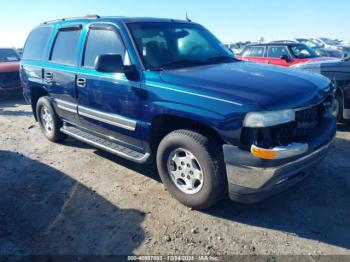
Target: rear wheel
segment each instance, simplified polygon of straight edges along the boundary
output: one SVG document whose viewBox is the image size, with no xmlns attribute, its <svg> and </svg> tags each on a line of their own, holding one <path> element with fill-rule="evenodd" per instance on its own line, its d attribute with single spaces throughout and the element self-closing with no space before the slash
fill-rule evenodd
<svg viewBox="0 0 350 262">
<path fill-rule="evenodd" d="M 62 126 L 62 122 L 57 115 L 54 110 L 50 102 L 50 100 L 48 96 L 43 96 L 38 100 L 36 108 L 36 113 L 38 121 L 42 131 L 46 138 L 53 142 L 58 142 L 66 138 L 66 135 L 65 135 L 59 131 Z"/>
<path fill-rule="evenodd" d="M 218 144 L 206 136 L 190 130 L 178 130 L 172 132 L 163 138 L 159 145 L 157 152 L 157 166 L 162 181 L 170 193 L 178 200 L 182 203 L 193 208 L 200 209 L 208 208 L 213 205 L 225 196 L 227 191 L 227 180 L 221 150 Z"/>
</svg>

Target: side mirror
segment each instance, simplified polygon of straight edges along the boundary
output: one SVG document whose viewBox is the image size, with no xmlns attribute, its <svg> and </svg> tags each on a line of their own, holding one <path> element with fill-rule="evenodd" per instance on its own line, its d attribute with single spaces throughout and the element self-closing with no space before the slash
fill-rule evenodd
<svg viewBox="0 0 350 262">
<path fill-rule="evenodd" d="M 287 62 L 291 62 L 291 58 L 287 55 L 283 55 L 279 58 L 286 61 Z"/>
<path fill-rule="evenodd" d="M 115 54 L 102 54 L 104 55 L 100 55 L 96 58 L 95 67 L 96 71 L 110 73 L 123 73 L 124 69 L 123 60 L 121 55 Z"/>
</svg>

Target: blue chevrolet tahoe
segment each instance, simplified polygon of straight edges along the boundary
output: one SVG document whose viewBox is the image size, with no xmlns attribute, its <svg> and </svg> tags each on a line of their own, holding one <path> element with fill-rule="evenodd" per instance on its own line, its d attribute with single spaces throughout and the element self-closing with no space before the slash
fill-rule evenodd
<svg viewBox="0 0 350 262">
<path fill-rule="evenodd" d="M 334 100 L 334 89 L 327 78 L 305 72 L 240 61 L 204 27 L 196 23 L 169 19 L 88 16 L 83 18 L 62 19 L 41 24 L 31 32 L 26 42 L 20 71 L 26 100 L 31 104 L 35 118 L 39 123 L 43 133 L 50 141 L 57 142 L 69 136 L 137 163 L 156 162 L 159 174 L 165 186 L 174 197 L 185 205 L 198 209 L 208 208 L 227 195 L 233 200 L 249 203 L 259 201 L 284 190 L 307 176 L 328 151 L 336 131 L 335 119 L 332 115 L 332 107 Z"/>
</svg>

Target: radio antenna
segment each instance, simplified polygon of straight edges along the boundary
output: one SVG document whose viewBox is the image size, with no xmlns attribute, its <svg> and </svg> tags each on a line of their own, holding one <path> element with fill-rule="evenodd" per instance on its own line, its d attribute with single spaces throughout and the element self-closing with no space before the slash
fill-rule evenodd
<svg viewBox="0 0 350 262">
<path fill-rule="evenodd" d="M 190 20 L 187 13 L 186 11 L 186 13 L 186 19 L 188 22 L 192 22 L 191 18 Z"/>
</svg>

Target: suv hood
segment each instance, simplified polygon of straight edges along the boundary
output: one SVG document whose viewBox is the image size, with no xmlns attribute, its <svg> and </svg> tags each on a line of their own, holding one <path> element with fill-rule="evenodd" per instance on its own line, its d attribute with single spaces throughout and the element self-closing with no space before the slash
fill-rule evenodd
<svg viewBox="0 0 350 262">
<path fill-rule="evenodd" d="M 263 65 L 247 62 L 232 62 L 234 63 L 217 64 L 180 69 L 163 71 L 160 76 L 163 81 L 168 84 L 189 88 L 191 92 L 195 92 L 244 104 L 252 104 L 260 106 L 264 110 L 272 110 L 303 107 L 318 103 L 326 96 L 330 89 L 330 81 L 325 77 L 299 70 L 268 65 Z"/>
</svg>

